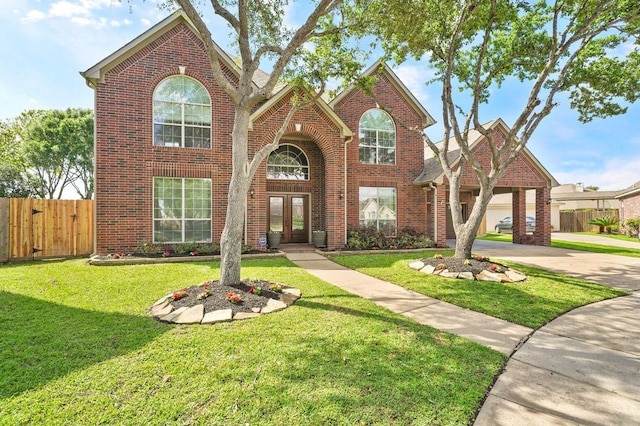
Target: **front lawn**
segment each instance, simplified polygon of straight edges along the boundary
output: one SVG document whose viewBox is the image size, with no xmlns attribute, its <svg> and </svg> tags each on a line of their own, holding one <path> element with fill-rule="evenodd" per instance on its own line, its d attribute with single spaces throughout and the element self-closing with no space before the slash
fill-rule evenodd
<svg viewBox="0 0 640 426">
<path fill-rule="evenodd" d="M 638 249 L 606 245 L 578 242 L 551 239 L 551 247 L 572 250 L 583 251 L 629 257 L 640 258 L 640 250 Z M 484 240 L 504 242 L 512 242 L 512 235 L 493 233 L 489 233 L 484 236 L 477 237 L 478 240 Z M 591 233 L 587 235 L 597 235 L 602 236 L 605 234 L 599 234 Z"/>
<path fill-rule="evenodd" d="M 579 279 L 557 274 L 544 270 L 511 263 L 506 264 L 525 273 L 528 278 L 526 282 L 509 284 L 489 282 L 443 278 L 433 275 L 428 275 L 412 269 L 407 266 L 410 261 L 425 257 L 433 256 L 433 252 L 415 253 L 345 255 L 331 256 L 332 260 L 354 270 L 400 285 L 408 289 L 463 307 L 535 329 L 564 313 L 576 307 L 625 294 L 625 292 Z M 453 251 L 440 251 L 443 256 L 453 256 Z"/>
<path fill-rule="evenodd" d="M 243 261 L 243 276 L 269 279 L 300 288 L 304 296 L 288 309 L 254 319 L 208 326 L 181 326 L 158 323 L 147 314 L 147 307 L 169 291 L 219 277 L 219 263 L 192 263 L 105 267 L 87 267 L 82 260 L 44 261 L 0 266 L 0 424 L 84 425 L 89 424 L 315 425 L 320 424 L 419 424 L 466 425 L 472 420 L 494 378 L 504 365 L 504 357 L 496 351 L 417 323 L 314 278 L 285 259 Z"/>
</svg>

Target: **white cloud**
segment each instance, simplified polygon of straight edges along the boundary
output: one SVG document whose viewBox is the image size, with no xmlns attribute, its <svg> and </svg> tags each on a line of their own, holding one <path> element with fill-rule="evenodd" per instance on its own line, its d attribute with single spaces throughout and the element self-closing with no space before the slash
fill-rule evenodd
<svg viewBox="0 0 640 426">
<path fill-rule="evenodd" d="M 46 18 L 46 14 L 39 10 L 30 10 L 21 20 L 24 22 L 35 22 L 40 21 Z"/>
<path fill-rule="evenodd" d="M 394 69 L 394 71 L 402 82 L 406 85 L 409 90 L 427 109 L 430 102 L 430 99 L 426 83 L 431 80 L 434 76 L 433 70 L 431 69 L 423 62 L 422 64 L 411 65 L 409 64 L 403 64 Z"/>
<path fill-rule="evenodd" d="M 54 17 L 72 17 L 76 16 L 81 15 L 85 16 L 90 15 L 89 9 L 84 5 L 76 3 L 72 3 L 67 1 L 60 1 L 52 4 L 49 10 L 49 16 Z"/>
<path fill-rule="evenodd" d="M 557 172 L 551 171 L 552 175 L 558 180 L 560 184 L 582 182 L 586 185 L 593 185 L 598 186 L 600 190 L 620 190 L 625 188 L 640 180 L 640 155 L 634 158 L 614 158 L 604 161 L 599 164 L 586 164 L 582 167 L 567 169 L 563 167 L 563 171 Z"/>
</svg>

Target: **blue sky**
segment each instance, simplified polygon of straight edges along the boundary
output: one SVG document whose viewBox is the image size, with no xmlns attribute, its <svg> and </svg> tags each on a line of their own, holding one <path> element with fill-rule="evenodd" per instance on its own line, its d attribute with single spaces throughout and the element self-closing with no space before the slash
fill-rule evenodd
<svg viewBox="0 0 640 426">
<path fill-rule="evenodd" d="M 167 11 L 159 10 L 154 0 L 3 0 L 3 12 L 0 16 L 1 63 L 0 70 L 0 119 L 14 118 L 27 109 L 64 109 L 70 107 L 93 108 L 93 92 L 78 73 L 89 68 L 167 16 Z M 578 122 L 577 114 L 569 109 L 567 102 L 562 102 L 541 125 L 528 144 L 528 148 L 561 184 L 578 182 L 599 186 L 602 191 L 622 189 L 640 180 L 640 104 L 632 105 L 626 115 L 582 124 Z M 437 121 L 441 121 L 441 105 L 437 88 L 424 85 L 431 73 L 423 65 L 412 62 L 392 67 L 401 79 Z M 516 84 L 492 98 L 481 119 L 485 122 L 501 116 L 508 125 L 514 120 L 519 101 L 525 94 Z M 214 38 L 223 48 L 227 47 L 228 29 L 219 25 L 211 26 Z M 427 133 L 434 140 L 441 140 L 441 127 L 437 124 L 428 129 Z"/>
</svg>

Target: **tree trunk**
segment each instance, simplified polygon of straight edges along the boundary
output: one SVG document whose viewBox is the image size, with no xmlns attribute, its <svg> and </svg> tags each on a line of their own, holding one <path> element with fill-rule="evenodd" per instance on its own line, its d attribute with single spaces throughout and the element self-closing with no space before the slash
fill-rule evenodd
<svg viewBox="0 0 640 426">
<path fill-rule="evenodd" d="M 466 223 L 462 223 L 462 219 L 461 215 L 457 215 L 460 221 L 458 224 L 454 223 L 454 228 L 456 235 L 456 244 L 454 257 L 458 259 L 467 259 L 471 258 L 473 243 L 475 242 L 476 236 L 482 220 L 486 212 L 488 204 L 492 197 L 493 185 L 489 180 L 488 184 L 491 187 L 485 188 L 481 187 L 479 196 L 477 198 L 470 215 Z M 459 197 L 451 197 L 451 200 L 458 205 L 451 204 L 451 209 L 460 209 Z"/>
<path fill-rule="evenodd" d="M 246 196 L 251 178 L 247 161 L 248 155 L 248 133 L 250 114 L 249 108 L 238 106 L 235 113 L 234 127 L 232 135 L 232 173 L 228 191 L 228 201 L 225 225 L 221 237 L 221 270 L 220 283 L 224 285 L 230 285 L 240 283 L 241 271 L 241 262 L 242 236 L 246 207 Z"/>
</svg>

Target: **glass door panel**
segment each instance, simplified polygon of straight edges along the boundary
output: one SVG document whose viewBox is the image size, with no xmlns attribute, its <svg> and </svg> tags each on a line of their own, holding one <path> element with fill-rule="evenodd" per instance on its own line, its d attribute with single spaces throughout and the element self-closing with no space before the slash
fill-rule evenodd
<svg viewBox="0 0 640 426">
<path fill-rule="evenodd" d="M 273 197 L 269 197 L 269 231 L 274 232 L 284 232 L 284 197 L 275 197 L 271 196 Z"/>
</svg>

